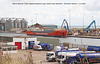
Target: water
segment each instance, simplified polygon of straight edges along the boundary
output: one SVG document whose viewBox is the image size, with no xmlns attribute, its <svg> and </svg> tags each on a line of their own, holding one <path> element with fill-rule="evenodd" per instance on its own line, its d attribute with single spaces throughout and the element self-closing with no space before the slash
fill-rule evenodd
<svg viewBox="0 0 100 64">
<path fill-rule="evenodd" d="M 10 33 L 0 33 L 0 36 L 26 36 L 28 34 L 22 34 Z"/>
<path fill-rule="evenodd" d="M 99 39 L 93 38 L 87 38 L 73 37 L 62 38 L 56 37 L 46 37 L 42 36 L 38 36 L 36 37 L 49 38 L 54 38 L 59 39 L 59 43 L 63 43 L 61 44 L 65 43 L 74 44 L 86 45 L 99 46 L 100 46 L 100 39 L 98 38 Z M 9 33 L 0 33 L 0 36 L 27 36 L 27 34 L 23 34 Z"/>
</svg>

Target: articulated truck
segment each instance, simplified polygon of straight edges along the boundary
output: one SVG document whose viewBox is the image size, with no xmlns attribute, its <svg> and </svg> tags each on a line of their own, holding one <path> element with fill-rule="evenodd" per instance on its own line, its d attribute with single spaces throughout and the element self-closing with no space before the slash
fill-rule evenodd
<svg viewBox="0 0 100 64">
<path fill-rule="evenodd" d="M 63 50 L 63 51 L 68 49 L 68 47 L 60 46 L 55 46 L 54 49 L 55 50 L 51 52 L 47 52 L 46 55 L 46 60 L 49 61 L 56 61 L 56 57 L 61 50 Z"/>
<path fill-rule="evenodd" d="M 79 50 L 79 48 L 70 48 L 62 46 L 55 46 L 54 49 L 55 50 L 51 52 L 47 52 L 46 55 L 46 60 L 49 61 L 56 61 L 56 59 L 58 55 L 59 52 L 65 52 L 69 50 L 71 51 L 72 49 L 72 51 L 75 50 Z"/>
<path fill-rule="evenodd" d="M 66 51 L 63 51 L 59 52 L 57 58 L 57 62 L 60 64 L 65 64 L 66 62 L 66 57 L 69 55 L 75 56 L 75 55 L 84 51 L 81 50 L 70 50 Z"/>
</svg>

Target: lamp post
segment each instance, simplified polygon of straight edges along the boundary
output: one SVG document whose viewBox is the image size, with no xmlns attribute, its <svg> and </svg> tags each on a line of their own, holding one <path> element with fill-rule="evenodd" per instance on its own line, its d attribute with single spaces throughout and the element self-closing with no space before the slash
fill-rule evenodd
<svg viewBox="0 0 100 64">
<path fill-rule="evenodd" d="M 81 38 L 81 44 L 83 47 L 82 36 Z"/>
<path fill-rule="evenodd" d="M 78 45 L 76 43 L 76 39 L 74 39 L 75 43 L 77 46 L 78 48 Z M 76 47 L 76 46 L 75 45 L 75 47 Z"/>
<path fill-rule="evenodd" d="M 26 38 L 24 38 L 25 48 L 26 49 L 27 49 L 26 46 L 27 42 L 26 44 Z"/>
</svg>

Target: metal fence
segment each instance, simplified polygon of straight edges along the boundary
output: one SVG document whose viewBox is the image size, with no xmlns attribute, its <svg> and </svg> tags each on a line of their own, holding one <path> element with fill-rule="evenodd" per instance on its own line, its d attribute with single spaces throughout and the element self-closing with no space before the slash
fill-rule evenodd
<svg viewBox="0 0 100 64">
<path fill-rule="evenodd" d="M 63 43 L 63 46 L 66 46 L 70 48 L 79 48 L 85 50 L 87 50 L 87 47 L 90 45 L 85 45 L 77 44 L 65 43 Z"/>
</svg>

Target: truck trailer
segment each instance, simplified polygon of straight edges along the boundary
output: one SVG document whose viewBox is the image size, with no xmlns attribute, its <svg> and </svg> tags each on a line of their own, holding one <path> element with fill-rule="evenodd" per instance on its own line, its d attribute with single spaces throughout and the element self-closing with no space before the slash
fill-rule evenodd
<svg viewBox="0 0 100 64">
<path fill-rule="evenodd" d="M 44 43 L 39 43 L 38 45 L 34 45 L 34 47 L 33 48 L 37 50 L 44 50 L 49 51 L 53 50 L 53 48 L 52 44 Z"/>
<path fill-rule="evenodd" d="M 100 51 L 100 46 L 88 46 L 87 50 L 90 51 L 98 51 L 96 52 Z"/>
<path fill-rule="evenodd" d="M 46 55 L 46 60 L 49 61 L 56 61 L 57 56 L 59 52 L 65 52 L 69 50 L 71 51 L 72 49 L 72 51 L 75 50 L 79 50 L 79 48 L 70 48 L 62 46 L 55 46 L 54 49 L 55 50 L 51 52 L 47 52 Z"/>
<path fill-rule="evenodd" d="M 87 64 L 96 63 L 100 63 L 100 53 L 96 53 L 93 51 L 94 52 L 89 51 L 91 52 L 83 53 L 79 53 L 74 56 L 67 56 L 66 59 L 66 64 Z"/>
<path fill-rule="evenodd" d="M 80 64 L 79 60 L 80 62 L 80 60 L 81 59 L 76 57 L 77 54 L 72 55 L 74 54 L 73 53 L 66 56 L 66 63 L 64 64 Z M 97 53 L 94 51 L 84 51 L 81 53 Z M 78 54 L 80 54 L 79 52 Z"/>
</svg>

